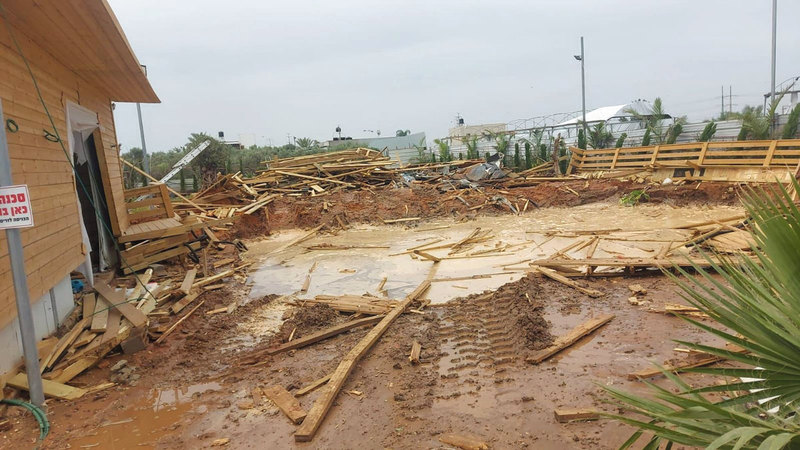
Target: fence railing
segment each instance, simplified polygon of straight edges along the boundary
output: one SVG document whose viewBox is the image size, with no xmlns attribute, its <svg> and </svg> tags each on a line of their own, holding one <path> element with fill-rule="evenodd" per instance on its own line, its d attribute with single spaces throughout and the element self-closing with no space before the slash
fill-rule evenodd
<svg viewBox="0 0 800 450">
<path fill-rule="evenodd" d="M 741 141 L 725 142 L 699 142 L 683 144 L 671 144 L 642 147 L 627 147 L 612 149 L 593 149 L 587 150 L 571 147 L 572 155 L 569 168 L 571 173 L 580 172 L 619 170 L 642 168 L 760 168 L 772 169 L 783 168 L 796 168 L 800 162 L 800 139 L 786 140 Z"/>
</svg>

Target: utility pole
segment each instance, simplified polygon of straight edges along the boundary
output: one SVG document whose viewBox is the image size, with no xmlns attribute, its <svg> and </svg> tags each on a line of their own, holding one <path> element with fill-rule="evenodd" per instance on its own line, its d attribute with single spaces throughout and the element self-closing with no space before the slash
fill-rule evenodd
<svg viewBox="0 0 800 450">
<path fill-rule="evenodd" d="M 721 119 L 725 116 L 724 99 L 724 86 L 721 86 L 721 112 L 720 119 Z"/>
<path fill-rule="evenodd" d="M 144 172 L 150 174 L 150 163 L 147 151 L 141 110 L 141 105 L 137 102 L 136 104 L 138 117 L 138 121 L 140 130 L 141 146 L 142 149 L 143 167 Z M 140 66 L 143 68 L 146 76 L 147 76 L 147 69 L 145 65 Z M 145 185 L 147 182 L 145 180 Z"/>
<path fill-rule="evenodd" d="M 42 380 L 39 368 L 39 360 L 27 281 L 24 264 L 24 256 L 20 229 L 16 228 L 7 228 L 6 237 L 16 301 L 18 323 L 20 330 L 26 371 L 31 402 L 35 405 L 40 407 L 44 405 L 44 397 Z M 0 187 L 13 186 L 7 139 L 3 128 L 0 132 Z M 0 103 L 0 121 L 5 129 L 5 122 L 3 118 L 2 103 Z"/>
<path fill-rule="evenodd" d="M 732 87 L 733 86 L 729 85 L 729 114 L 732 114 Z"/>
<path fill-rule="evenodd" d="M 581 74 L 582 96 L 582 128 L 585 136 L 587 136 L 586 112 L 585 81 L 585 67 L 584 44 L 584 39 L 582 35 L 580 39 L 581 51 L 580 55 L 574 55 L 575 59 L 581 62 Z"/>
<path fill-rule="evenodd" d="M 772 5 L 772 19 L 771 64 L 771 92 L 769 108 L 771 109 L 775 100 L 776 78 L 776 38 L 777 16 L 777 0 L 773 0 Z M 774 132 L 775 125 L 773 117 L 773 123 L 770 124 L 771 130 Z"/>
</svg>

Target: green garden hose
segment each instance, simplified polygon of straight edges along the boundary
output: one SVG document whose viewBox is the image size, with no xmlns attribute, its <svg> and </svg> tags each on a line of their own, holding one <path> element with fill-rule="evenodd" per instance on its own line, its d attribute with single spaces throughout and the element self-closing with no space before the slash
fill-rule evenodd
<svg viewBox="0 0 800 450">
<path fill-rule="evenodd" d="M 40 430 L 39 441 L 43 441 L 49 433 L 50 427 L 49 421 L 47 420 L 45 412 L 40 408 L 30 403 L 15 399 L 2 399 L 0 403 L 23 407 L 29 410 L 34 416 L 39 424 Z"/>
</svg>

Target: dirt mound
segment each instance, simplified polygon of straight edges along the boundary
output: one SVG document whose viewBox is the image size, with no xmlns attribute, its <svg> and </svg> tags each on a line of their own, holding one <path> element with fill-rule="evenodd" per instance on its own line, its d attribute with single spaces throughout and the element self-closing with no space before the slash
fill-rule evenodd
<svg viewBox="0 0 800 450">
<path fill-rule="evenodd" d="M 238 238 L 250 238 L 268 234 L 273 230 L 293 228 L 311 228 L 321 224 L 356 223 L 380 224 L 387 220 L 411 217 L 428 218 L 462 217 L 467 218 L 477 215 L 492 215 L 511 214 L 516 210 L 530 211 L 538 207 L 574 206 L 603 201 L 615 201 L 631 191 L 646 189 L 651 203 L 668 203 L 678 206 L 690 204 L 738 204 L 738 186 L 733 184 L 704 182 L 681 185 L 658 185 L 616 180 L 574 180 L 559 182 L 547 182 L 533 186 L 504 189 L 487 186 L 479 189 L 439 190 L 429 186 L 395 187 L 389 186 L 358 190 L 339 191 L 329 195 L 312 197 L 281 197 L 271 203 L 261 212 L 236 218 L 232 234 Z"/>
</svg>

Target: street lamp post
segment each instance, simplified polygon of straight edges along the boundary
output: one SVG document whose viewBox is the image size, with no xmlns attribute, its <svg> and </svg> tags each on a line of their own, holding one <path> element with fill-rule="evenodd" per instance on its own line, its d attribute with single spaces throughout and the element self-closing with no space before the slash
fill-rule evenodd
<svg viewBox="0 0 800 450">
<path fill-rule="evenodd" d="M 143 167 L 144 172 L 150 174 L 150 162 L 148 157 L 145 139 L 141 109 L 141 106 L 139 102 L 136 103 L 137 110 L 138 120 L 140 131 L 141 145 L 142 149 Z M 140 66 L 143 68 L 146 76 L 147 76 L 147 69 L 145 65 Z"/>
<path fill-rule="evenodd" d="M 581 74 L 582 96 L 582 128 L 584 132 L 584 136 L 588 135 L 587 134 L 586 114 L 585 77 L 585 70 L 584 43 L 584 39 L 581 35 L 580 42 L 581 50 L 580 55 L 574 55 L 575 59 L 581 62 Z"/>
<path fill-rule="evenodd" d="M 771 89 L 770 104 L 768 105 L 771 109 L 775 100 L 776 80 L 776 37 L 777 15 L 777 0 L 773 0 L 772 7 L 772 19 L 771 54 Z M 773 117 L 773 123 L 770 124 L 772 131 L 774 131 L 775 125 L 775 120 Z"/>
</svg>

